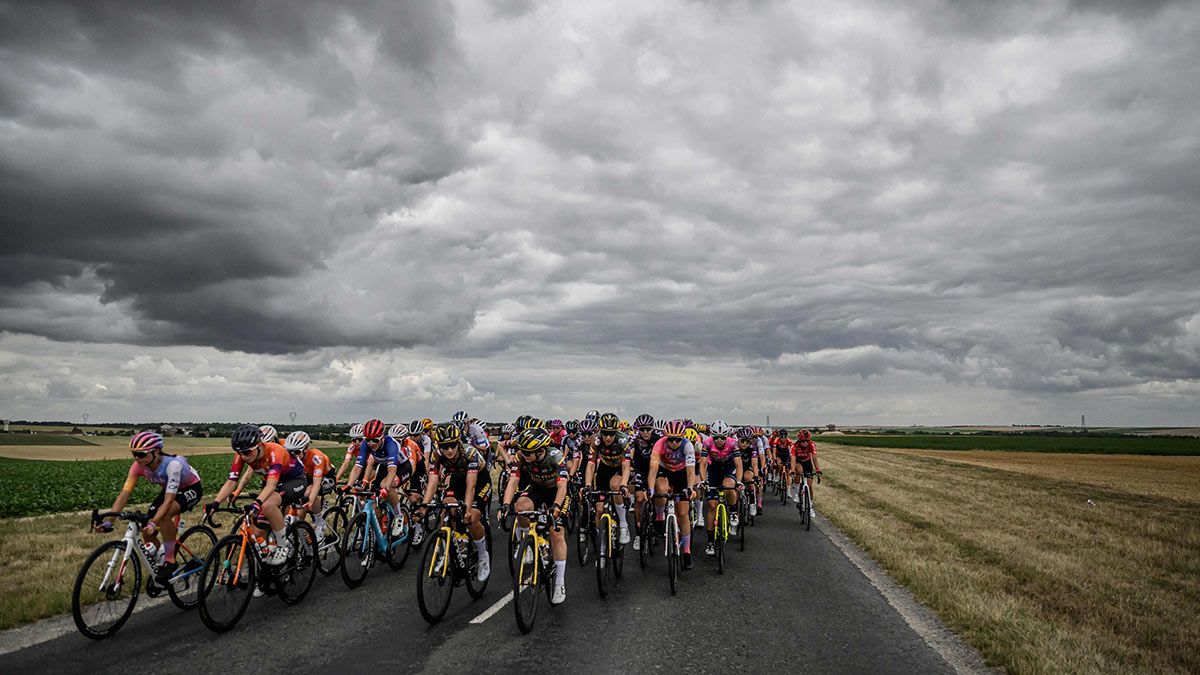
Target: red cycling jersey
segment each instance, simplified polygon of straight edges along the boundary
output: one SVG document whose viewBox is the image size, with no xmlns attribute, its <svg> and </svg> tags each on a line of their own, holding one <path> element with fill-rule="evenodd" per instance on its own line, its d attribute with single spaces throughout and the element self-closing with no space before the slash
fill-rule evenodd
<svg viewBox="0 0 1200 675">
<path fill-rule="evenodd" d="M 798 441 L 792 445 L 792 456 L 799 461 L 811 461 L 817 452 L 814 442 L 810 441 Z"/>
</svg>

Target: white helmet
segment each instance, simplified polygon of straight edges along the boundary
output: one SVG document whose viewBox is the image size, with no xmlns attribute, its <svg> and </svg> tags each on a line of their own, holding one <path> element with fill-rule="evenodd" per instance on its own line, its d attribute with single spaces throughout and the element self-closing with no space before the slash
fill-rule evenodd
<svg viewBox="0 0 1200 675">
<path fill-rule="evenodd" d="M 396 439 L 402 439 L 409 436 L 409 430 L 407 425 L 403 423 L 397 423 L 388 430 L 388 435 Z"/>
<path fill-rule="evenodd" d="M 269 424 L 265 424 L 259 427 L 262 442 L 272 442 L 276 441 L 278 434 L 276 428 Z"/>
<path fill-rule="evenodd" d="M 351 426 L 349 433 L 351 440 L 359 440 L 363 439 L 364 435 L 364 426 L 362 423 L 358 423 Z"/>
<path fill-rule="evenodd" d="M 731 427 L 723 420 L 715 420 L 710 426 L 709 430 L 712 435 L 717 436 L 729 436 L 732 432 Z"/>
<path fill-rule="evenodd" d="M 301 452 L 307 449 L 311 442 L 310 436 L 304 431 L 294 431 L 287 436 L 284 443 L 285 448 L 293 454 Z"/>
</svg>

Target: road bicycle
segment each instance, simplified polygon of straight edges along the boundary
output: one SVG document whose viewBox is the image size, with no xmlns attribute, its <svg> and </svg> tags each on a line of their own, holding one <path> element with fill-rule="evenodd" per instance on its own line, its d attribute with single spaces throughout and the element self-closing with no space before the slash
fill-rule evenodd
<svg viewBox="0 0 1200 675">
<path fill-rule="evenodd" d="M 596 551 L 595 562 L 598 592 L 601 598 L 607 597 L 614 578 L 620 578 L 623 570 L 624 547 L 619 540 L 620 521 L 612 498 L 623 495 L 622 491 L 599 491 L 591 493 L 586 510 L 593 515 L 590 528 L 593 539 L 593 547 Z M 599 525 L 595 523 L 595 504 L 601 505 L 602 510 L 599 516 Z"/>
<path fill-rule="evenodd" d="M 532 525 L 518 546 L 516 572 L 513 576 L 513 587 L 514 609 L 518 627 L 522 633 L 527 634 L 532 630 L 543 590 L 548 603 L 552 597 L 554 585 L 554 567 L 548 533 L 551 526 L 560 527 L 557 523 L 552 523 L 548 509 L 544 506 L 538 509 L 519 512 L 515 515 L 528 517 Z"/>
<path fill-rule="evenodd" d="M 684 498 L 679 493 L 670 493 L 666 495 L 668 502 L 665 509 L 663 535 L 664 542 L 663 551 L 666 560 L 669 584 L 672 596 L 677 594 L 682 567 L 681 548 L 681 535 L 675 508 L 676 504 Z"/>
<path fill-rule="evenodd" d="M 755 500 L 754 493 L 742 487 L 739 496 L 739 501 L 737 506 L 739 517 L 739 525 L 737 537 L 739 542 L 739 550 L 744 552 L 746 547 L 747 531 L 749 527 L 754 525 L 754 510 L 753 505 Z"/>
<path fill-rule="evenodd" d="M 418 603 L 423 618 L 430 624 L 438 623 L 444 616 L 449 606 L 455 587 L 465 584 L 470 595 L 474 600 L 483 596 L 489 579 L 479 581 L 477 576 L 479 561 L 478 554 L 469 536 L 463 514 L 464 504 L 433 501 L 421 507 L 436 510 L 439 529 L 429 536 L 416 580 Z M 491 554 L 490 526 L 484 522 L 487 551 Z"/>
<path fill-rule="evenodd" d="M 585 502 L 584 489 L 582 484 L 571 493 L 575 497 L 571 500 L 580 506 L 575 510 L 576 516 L 575 534 L 571 537 L 576 541 L 576 560 L 581 567 L 587 565 L 589 560 L 592 549 L 596 540 L 595 533 L 596 528 L 594 511 L 589 511 Z"/>
<path fill-rule="evenodd" d="M 719 488 L 709 486 L 707 496 L 708 500 L 717 500 L 714 516 L 713 540 L 715 555 L 718 566 L 718 573 L 723 574 L 725 566 L 725 549 L 729 536 L 731 523 L 729 515 L 727 489 L 723 487 Z M 739 499 L 739 507 L 745 500 Z M 741 532 L 745 529 L 743 525 Z"/>
<path fill-rule="evenodd" d="M 175 557 L 178 565 L 164 588 L 153 579 L 157 566 L 148 556 L 141 542 L 140 531 L 150 519 L 149 514 L 133 511 L 105 512 L 91 511 L 90 528 L 94 529 L 106 518 L 116 518 L 128 523 L 122 539 L 108 541 L 95 548 L 80 568 L 73 585 L 71 599 L 72 616 L 77 629 L 86 637 L 97 640 L 112 636 L 125 624 L 135 608 L 142 586 L 143 566 L 147 571 L 146 592 L 152 599 L 166 591 L 175 605 L 184 610 L 193 609 L 198 602 L 199 576 L 203 562 L 216 540 L 215 534 L 207 527 L 199 525 L 184 529 L 185 523 L 177 515 L 176 524 L 182 531 L 178 538 Z"/>
<path fill-rule="evenodd" d="M 269 525 L 261 520 L 254 523 L 241 517 L 237 532 L 224 537 L 215 544 L 205 562 L 200 585 L 200 616 L 205 626 L 215 632 L 224 632 L 233 628 L 243 616 L 255 589 L 259 589 L 265 594 L 277 594 L 285 604 L 295 604 L 303 600 L 311 588 L 317 571 L 316 535 L 309 523 L 297 520 L 285 526 L 285 540 L 291 551 L 285 561 L 278 565 L 268 565 L 263 561 L 256 525 L 269 530 Z M 237 512 L 231 507 L 219 507 L 205 516 L 211 520 L 216 512 Z"/>
<path fill-rule="evenodd" d="M 354 488 L 347 492 L 362 500 L 361 508 L 344 531 L 341 543 L 342 559 L 340 571 L 343 582 L 350 588 L 356 588 L 362 585 L 377 559 L 383 559 L 391 569 L 398 570 L 403 566 L 412 550 L 409 544 L 412 532 L 412 522 L 410 508 L 405 500 L 397 511 L 390 502 L 384 501 L 381 509 L 375 490 Z M 398 522 L 399 529 L 393 525 Z"/>
<path fill-rule="evenodd" d="M 815 473 L 807 472 L 803 472 L 800 479 L 799 498 L 797 501 L 797 507 L 800 513 L 802 522 L 806 530 L 811 530 L 812 524 L 812 512 L 813 504 L 812 493 L 807 480 L 815 476 L 818 484 L 822 481 L 820 472 Z"/>
<path fill-rule="evenodd" d="M 640 521 L 638 525 L 636 534 L 639 538 L 639 564 L 642 569 L 646 568 L 653 554 L 654 547 L 657 542 L 657 531 L 655 525 L 655 513 L 652 499 L 648 497 L 640 504 Z"/>
</svg>

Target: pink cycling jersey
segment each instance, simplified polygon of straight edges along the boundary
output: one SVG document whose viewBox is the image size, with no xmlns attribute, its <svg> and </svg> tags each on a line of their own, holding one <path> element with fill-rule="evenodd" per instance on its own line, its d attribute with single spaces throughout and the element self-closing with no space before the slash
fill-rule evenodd
<svg viewBox="0 0 1200 675">
<path fill-rule="evenodd" d="M 718 445 L 711 436 L 706 436 L 703 442 L 701 452 L 701 456 L 707 458 L 710 463 L 721 463 L 733 460 L 734 454 L 738 451 L 737 441 L 734 437 L 728 436 L 724 439 L 723 444 Z"/>
<path fill-rule="evenodd" d="M 667 442 L 667 438 L 663 437 L 655 444 L 652 453 L 658 456 L 660 465 L 666 471 L 678 471 L 683 470 L 688 466 L 694 466 L 696 462 L 695 449 L 694 445 L 686 439 L 673 451 Z"/>
</svg>

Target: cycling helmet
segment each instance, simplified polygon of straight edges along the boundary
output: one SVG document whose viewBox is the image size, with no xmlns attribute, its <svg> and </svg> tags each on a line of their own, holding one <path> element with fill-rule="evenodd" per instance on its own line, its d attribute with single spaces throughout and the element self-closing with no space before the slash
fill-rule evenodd
<svg viewBox="0 0 1200 675">
<path fill-rule="evenodd" d="M 654 422 L 653 426 L 655 430 L 661 433 L 666 429 L 667 420 L 663 419 L 658 419 Z"/>
<path fill-rule="evenodd" d="M 264 424 L 259 427 L 262 442 L 272 442 L 276 441 L 278 434 L 276 428 L 268 424 Z"/>
<path fill-rule="evenodd" d="M 363 424 L 357 423 L 352 425 L 349 431 L 349 434 L 352 440 L 361 440 L 363 437 Z"/>
<path fill-rule="evenodd" d="M 603 432 L 606 431 L 618 431 L 620 420 L 615 414 L 610 412 L 611 413 L 605 413 L 599 417 L 597 424 L 599 429 Z"/>
<path fill-rule="evenodd" d="M 684 436 L 686 429 L 681 420 L 673 420 L 665 423 L 664 434 L 668 437 L 674 437 L 678 438 Z"/>
<path fill-rule="evenodd" d="M 544 428 L 544 422 L 540 419 L 535 417 L 531 417 L 526 420 L 526 429 L 540 428 Z"/>
<path fill-rule="evenodd" d="M 545 429 L 539 428 L 531 428 L 523 431 L 517 436 L 516 443 L 516 447 L 520 450 L 533 451 L 545 448 L 551 443 L 551 439 L 550 435 Z"/>
<path fill-rule="evenodd" d="M 702 423 L 698 423 L 695 428 L 702 434 L 709 433 L 709 425 Z"/>
<path fill-rule="evenodd" d="M 363 424 L 363 434 L 366 439 L 380 439 L 384 434 L 384 426 L 382 421 L 378 419 L 372 419 Z"/>
<path fill-rule="evenodd" d="M 590 410 L 585 416 L 585 418 L 594 420 L 598 420 L 600 416 L 599 410 Z"/>
<path fill-rule="evenodd" d="M 630 424 L 628 420 L 621 420 L 618 425 L 618 429 L 623 432 L 627 432 L 630 428 Z"/>
<path fill-rule="evenodd" d="M 434 421 L 430 418 L 426 417 L 421 420 L 420 423 L 421 428 L 426 434 L 430 434 L 434 428 Z"/>
<path fill-rule="evenodd" d="M 807 429 L 801 429 L 798 433 L 798 439 L 806 441 L 811 439 L 811 432 Z"/>
<path fill-rule="evenodd" d="M 684 437 L 694 444 L 699 443 L 699 435 L 697 431 L 693 428 L 688 428 L 685 430 Z"/>
<path fill-rule="evenodd" d="M 687 418 L 683 420 L 684 427 L 689 429 L 694 427 L 694 423 L 692 419 L 688 418 Z"/>
<path fill-rule="evenodd" d="M 646 412 L 637 416 L 633 422 L 633 426 L 638 429 L 646 427 L 653 427 L 654 423 L 654 417 Z"/>
<path fill-rule="evenodd" d="M 578 433 L 579 427 L 579 422 L 575 420 L 570 420 L 565 423 L 565 428 L 568 433 L 573 434 Z"/>
<path fill-rule="evenodd" d="M 788 438 L 788 430 L 784 428 L 781 428 L 777 430 L 778 435 L 782 438 Z"/>
<path fill-rule="evenodd" d="M 753 432 L 753 428 L 748 426 L 745 426 L 738 428 L 736 434 L 739 439 L 744 439 L 748 440 L 752 438 L 754 434 Z"/>
<path fill-rule="evenodd" d="M 311 443 L 311 439 L 308 433 L 304 431 L 294 431 L 287 436 L 284 443 L 284 447 L 292 454 L 297 454 L 306 450 Z"/>
<path fill-rule="evenodd" d="M 434 440 L 438 445 L 454 443 L 460 443 L 462 435 L 458 425 L 451 422 L 446 422 L 437 425 L 434 431 Z"/>
<path fill-rule="evenodd" d="M 410 435 L 416 436 L 423 433 L 423 427 L 420 420 L 414 420 L 409 423 L 408 427 Z"/>
<path fill-rule="evenodd" d="M 598 428 L 597 421 L 590 419 L 585 419 L 579 422 L 579 432 L 582 434 L 588 434 L 595 433 Z"/>
<path fill-rule="evenodd" d="M 716 420 L 711 425 L 709 430 L 713 436 L 729 436 L 733 430 L 731 428 L 727 423 L 722 420 Z"/>
<path fill-rule="evenodd" d="M 250 424 L 246 424 L 236 429 L 231 436 L 231 446 L 233 450 L 238 451 L 249 449 L 258 445 L 261 439 L 261 433 L 258 426 Z"/>
<path fill-rule="evenodd" d="M 139 450 L 162 449 L 164 444 L 163 436 L 153 431 L 146 430 L 135 435 L 130 439 L 129 448 L 133 450 Z"/>
<path fill-rule="evenodd" d="M 563 420 L 555 418 L 557 419 L 550 419 L 546 426 L 550 429 L 560 429 L 564 427 Z"/>
<path fill-rule="evenodd" d="M 392 438 L 401 439 L 406 438 L 409 434 L 409 429 L 407 425 L 403 423 L 398 423 L 389 428 L 388 435 L 394 437 Z"/>
<path fill-rule="evenodd" d="M 465 424 L 469 419 L 469 414 L 461 410 L 454 413 L 452 417 L 453 422 L 461 424 Z"/>
<path fill-rule="evenodd" d="M 501 435 L 507 435 L 511 436 L 515 434 L 517 430 L 516 426 L 512 423 L 508 423 L 503 426 L 501 430 Z"/>
</svg>

